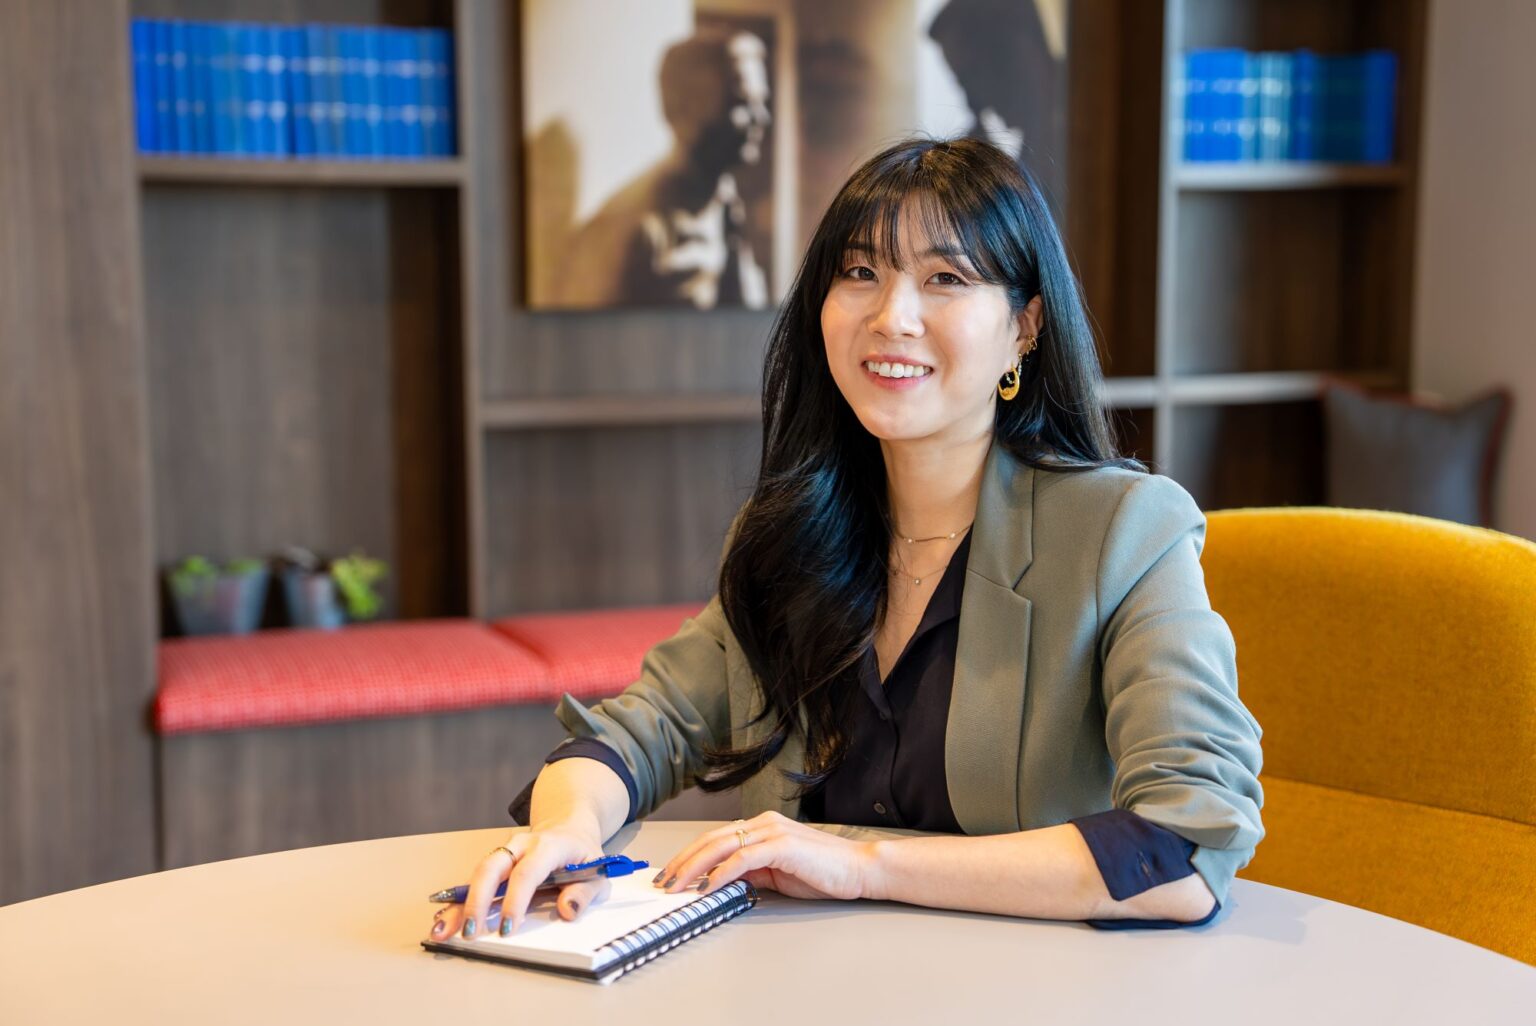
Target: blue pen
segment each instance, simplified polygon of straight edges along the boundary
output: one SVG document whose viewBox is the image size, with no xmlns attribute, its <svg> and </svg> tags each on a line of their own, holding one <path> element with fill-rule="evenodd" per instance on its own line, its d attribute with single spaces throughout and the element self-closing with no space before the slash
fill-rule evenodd
<svg viewBox="0 0 1536 1026">
<path fill-rule="evenodd" d="M 571 863 L 552 873 L 534 889 L 540 890 L 603 877 L 615 878 L 628 875 L 648 867 L 649 863 L 644 860 L 632 860 L 622 855 L 613 855 L 582 863 Z M 439 891 L 429 896 L 428 901 L 461 904 L 466 900 L 469 889 L 468 885 L 460 885 Z M 493 898 L 505 897 L 506 881 L 502 881 Z"/>
</svg>

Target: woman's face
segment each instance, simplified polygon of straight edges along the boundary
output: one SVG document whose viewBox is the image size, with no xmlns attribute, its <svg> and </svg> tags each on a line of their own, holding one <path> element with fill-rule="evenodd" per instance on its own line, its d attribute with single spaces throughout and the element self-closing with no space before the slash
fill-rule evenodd
<svg viewBox="0 0 1536 1026">
<path fill-rule="evenodd" d="M 847 251 L 822 308 L 821 320 L 829 366 L 838 387 L 865 428 L 882 441 L 964 441 L 992 431 L 999 379 L 1015 364 L 1026 334 L 1037 334 L 1042 300 L 1037 295 L 1020 315 L 1011 312 L 1004 287 L 981 282 L 962 253 L 948 245 L 949 240 L 927 238 L 909 202 L 898 222 L 906 269 L 898 270 L 866 250 Z"/>
</svg>

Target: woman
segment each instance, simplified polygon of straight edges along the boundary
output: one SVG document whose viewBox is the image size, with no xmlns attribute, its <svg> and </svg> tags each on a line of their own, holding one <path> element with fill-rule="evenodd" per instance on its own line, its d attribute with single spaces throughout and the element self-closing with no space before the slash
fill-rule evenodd
<svg viewBox="0 0 1536 1026">
<path fill-rule="evenodd" d="M 573 734 L 549 759 L 531 789 L 530 828 L 490 853 L 473 872 L 468 902 L 440 912 L 433 936 L 480 934 L 498 883 L 508 879 L 502 932 L 517 930 L 536 884 L 558 865 L 599 854 L 602 840 L 687 787 L 739 788 L 746 821 L 706 833 L 666 863 L 658 887 L 713 889 L 738 878 L 797 897 L 877 899 L 1101 925 L 1179 925 L 1208 921 L 1261 837 L 1260 728 L 1237 697 L 1234 643 L 1225 622 L 1210 609 L 1199 563 L 1205 519 L 1180 486 L 1116 456 L 1097 392 L 1101 374 L 1077 284 L 1039 192 L 1010 159 L 983 141 L 899 143 L 859 168 L 828 208 L 774 327 L 765 363 L 764 448 L 756 489 L 731 526 L 714 601 L 650 652 L 635 685 L 588 710 L 566 697 L 556 713 Z M 940 835 L 856 841 L 808 827 L 807 820 L 918 829 Z M 569 919 L 601 896 L 601 883 L 567 886 L 556 906 Z"/>
</svg>

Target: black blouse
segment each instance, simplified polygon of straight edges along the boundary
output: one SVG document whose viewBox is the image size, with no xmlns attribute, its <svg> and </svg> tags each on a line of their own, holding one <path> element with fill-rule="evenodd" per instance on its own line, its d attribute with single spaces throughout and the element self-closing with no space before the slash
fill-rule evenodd
<svg viewBox="0 0 1536 1026">
<path fill-rule="evenodd" d="M 874 645 L 865 649 L 858 668 L 859 691 L 851 703 L 850 741 L 846 757 L 821 788 L 801 800 L 801 814 L 807 821 L 876 827 L 897 827 L 944 833 L 962 833 L 949 800 L 943 750 L 957 653 L 959 618 L 970 539 L 967 534 L 940 579 L 915 631 L 882 684 Z M 1127 810 L 1115 809 L 1071 820 L 1085 839 L 1112 898 L 1118 901 L 1196 872 L 1190 862 L 1195 844 Z M 633 819 L 637 792 L 632 776 L 614 750 L 595 738 L 566 739 L 545 762 L 574 757 L 596 758 L 623 778 L 631 801 L 628 819 Z M 1148 919 L 1087 920 L 1088 924 L 1102 929 L 1177 928 L 1206 924 L 1221 910 L 1219 902 L 1209 915 L 1195 923 Z M 508 809 L 516 821 L 526 824 L 533 786 L 531 782 Z"/>
</svg>

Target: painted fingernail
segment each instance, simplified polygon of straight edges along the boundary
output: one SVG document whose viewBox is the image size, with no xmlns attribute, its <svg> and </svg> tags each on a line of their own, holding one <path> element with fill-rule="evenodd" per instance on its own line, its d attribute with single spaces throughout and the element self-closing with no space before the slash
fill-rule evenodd
<svg viewBox="0 0 1536 1026">
<path fill-rule="evenodd" d="M 657 873 L 653 879 L 653 884 L 659 884 L 666 875 L 666 869 L 664 868 Z"/>
<path fill-rule="evenodd" d="M 509 936 L 512 932 L 513 924 L 511 918 L 503 918 L 499 930 L 500 936 L 504 937 Z"/>
<path fill-rule="evenodd" d="M 447 927 L 447 923 L 442 920 L 437 920 L 433 926 L 431 932 L 434 937 L 441 937 L 446 933 Z"/>
<path fill-rule="evenodd" d="M 575 900 L 571 900 L 570 905 L 573 917 L 580 912 L 581 906 L 580 902 Z"/>
<path fill-rule="evenodd" d="M 675 874 L 667 878 L 667 880 L 662 885 L 664 889 L 670 889 L 676 882 L 677 878 Z"/>
<path fill-rule="evenodd" d="M 463 925 L 462 932 L 463 939 L 472 939 L 475 935 L 477 927 L 476 920 L 472 917 L 466 919 Z"/>
<path fill-rule="evenodd" d="M 711 886 L 709 878 L 707 874 L 698 881 L 694 888 L 699 894 L 707 893 Z"/>
</svg>

